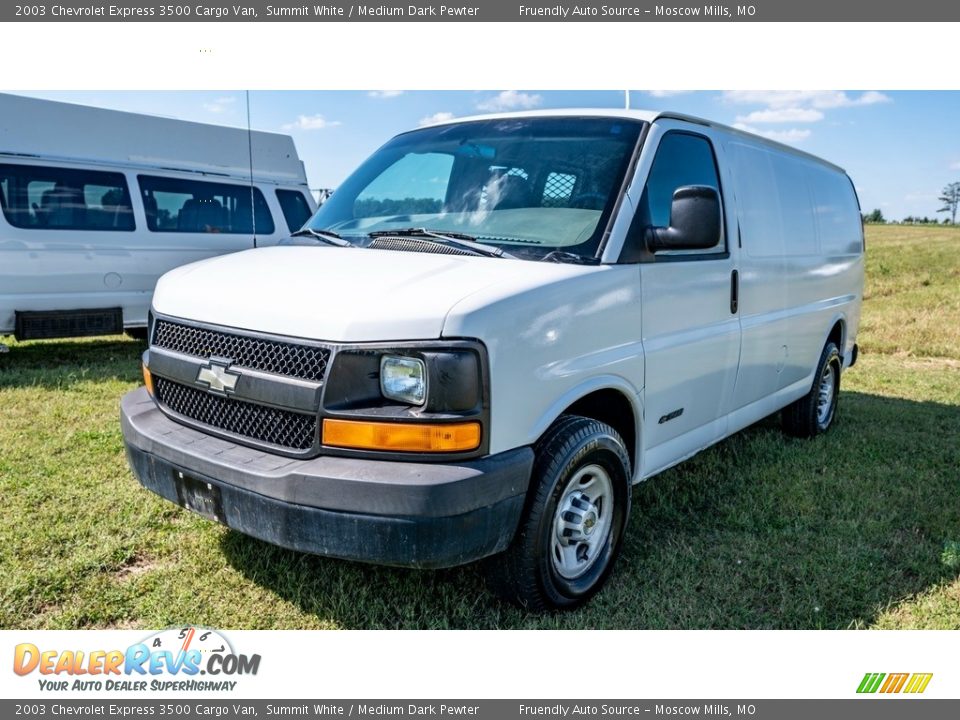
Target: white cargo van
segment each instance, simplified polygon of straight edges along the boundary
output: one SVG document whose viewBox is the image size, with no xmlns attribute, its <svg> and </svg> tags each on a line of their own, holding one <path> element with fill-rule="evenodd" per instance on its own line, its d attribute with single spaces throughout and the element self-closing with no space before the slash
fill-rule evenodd
<svg viewBox="0 0 960 720">
<path fill-rule="evenodd" d="M 95 335 L 145 327 L 152 293 L 158 277 L 174 267 L 208 257 L 275 243 L 301 227 L 317 207 L 308 189 L 303 165 L 290 136 L 217 126 L 0 94 L 0 335 L 14 333 L 21 339 Z"/>
<path fill-rule="evenodd" d="M 800 151 L 703 120 L 666 113 L 582 110 L 526 113 L 457 120 L 401 134 L 372 155 L 318 211 L 292 245 L 250 251 L 181 268 L 161 278 L 154 300 L 149 350 L 143 355 L 145 386 L 122 399 L 121 420 L 130 462 L 142 485 L 174 502 L 255 537 L 290 548 L 344 558 L 426 568 L 451 566 L 483 558 L 493 588 L 531 609 L 568 608 L 583 602 L 601 587 L 614 565 L 630 512 L 631 487 L 773 412 L 782 411 L 785 431 L 805 438 L 821 434 L 834 422 L 842 370 L 855 363 L 863 281 L 863 235 L 855 190 L 843 170 Z"/>
</svg>

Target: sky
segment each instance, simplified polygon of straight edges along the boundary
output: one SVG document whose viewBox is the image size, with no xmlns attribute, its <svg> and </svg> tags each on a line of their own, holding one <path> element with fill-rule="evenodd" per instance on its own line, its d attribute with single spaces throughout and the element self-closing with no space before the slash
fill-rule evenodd
<svg viewBox="0 0 960 720">
<path fill-rule="evenodd" d="M 888 220 L 920 215 L 940 218 L 938 196 L 945 185 L 960 180 L 960 91 L 656 91 L 630 90 L 630 107 L 687 113 L 750 130 L 813 153 L 845 168 L 855 182 L 864 212 L 879 208 Z M 625 90 L 583 91 L 494 90 L 486 91 L 371 91 L 250 91 L 250 117 L 252 128 L 291 134 L 305 163 L 310 188 L 334 188 L 369 154 L 394 135 L 437 118 L 459 117 L 487 112 L 570 107 L 624 107 Z M 246 96 L 244 91 L 63 91 L 18 94 L 237 127 L 247 127 Z"/>
</svg>

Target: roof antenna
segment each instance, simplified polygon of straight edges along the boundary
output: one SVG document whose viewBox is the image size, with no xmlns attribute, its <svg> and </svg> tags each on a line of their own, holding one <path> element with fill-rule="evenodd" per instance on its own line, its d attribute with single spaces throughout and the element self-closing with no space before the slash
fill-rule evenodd
<svg viewBox="0 0 960 720">
<path fill-rule="evenodd" d="M 630 108 L 630 90 L 625 90 L 624 95 L 625 109 L 629 110 Z"/>
<path fill-rule="evenodd" d="M 252 136 L 250 106 L 250 91 L 246 89 L 246 112 L 248 136 L 248 148 L 250 187 L 251 216 L 253 239 L 253 248 L 257 247 L 255 195 L 253 168 L 252 143 Z"/>
</svg>

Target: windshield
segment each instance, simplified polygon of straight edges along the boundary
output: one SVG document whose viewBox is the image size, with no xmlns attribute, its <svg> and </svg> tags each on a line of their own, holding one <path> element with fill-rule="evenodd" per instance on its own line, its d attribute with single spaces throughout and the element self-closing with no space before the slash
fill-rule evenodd
<svg viewBox="0 0 960 720">
<path fill-rule="evenodd" d="M 619 118 L 587 118 L 559 117 L 494 119 L 427 128 L 399 135 L 377 151 L 335 191 L 306 226 L 315 230 L 333 231 L 357 245 L 369 244 L 369 233 L 422 227 L 437 233 L 460 233 L 485 244 L 497 246 L 517 257 L 539 259 L 557 250 L 591 259 L 596 254 L 643 124 Z"/>
</svg>

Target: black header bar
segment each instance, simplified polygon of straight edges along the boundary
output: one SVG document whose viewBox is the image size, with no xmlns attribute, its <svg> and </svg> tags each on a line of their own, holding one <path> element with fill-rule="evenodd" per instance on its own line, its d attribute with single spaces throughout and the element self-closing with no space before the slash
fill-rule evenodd
<svg viewBox="0 0 960 720">
<path fill-rule="evenodd" d="M 888 698 L 828 700 L 649 700 L 455 700 L 447 699 L 425 700 L 238 700 L 225 693 L 216 699 L 183 696 L 161 699 L 145 698 L 133 700 L 110 696 L 93 699 L 61 699 L 52 695 L 26 700 L 0 700 L 0 711 L 6 717 L 26 716 L 33 720 L 59 720 L 65 717 L 113 720 L 139 720 L 173 715 L 180 720 L 234 719 L 240 717 L 280 718 L 299 720 L 353 719 L 358 720 L 394 720 L 434 718 L 438 720 L 583 720 L 633 720 L 669 716 L 700 716 L 749 720 L 808 720 L 812 718 L 844 718 L 850 720 L 901 720 L 906 717 L 918 720 L 940 720 L 958 715 L 960 700 L 897 696 Z"/>
<path fill-rule="evenodd" d="M 246 0 L 236 4 L 206 0 L 187 2 L 148 0 L 58 0 L 26 0 L 21 3 L 0 5 L 0 21 L 7 22 L 354 22 L 650 22 L 927 22 L 960 20 L 960 4 L 933 0 L 912 0 L 908 3 L 895 0 L 806 0 L 802 2 L 785 2 L 781 0 L 747 0 L 743 3 L 707 4 L 684 2 L 654 2 L 647 0 L 612 0 L 573 2 L 565 0 L 449 0 L 442 2 L 431 0 L 364 2 L 346 2 L 342 0 L 322 0 L 300 3 L 287 0 Z M 798 33 L 814 32 L 799 27 Z M 812 48 L 816 46 L 816 38 L 811 37 Z"/>
</svg>

